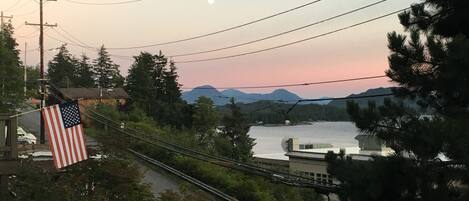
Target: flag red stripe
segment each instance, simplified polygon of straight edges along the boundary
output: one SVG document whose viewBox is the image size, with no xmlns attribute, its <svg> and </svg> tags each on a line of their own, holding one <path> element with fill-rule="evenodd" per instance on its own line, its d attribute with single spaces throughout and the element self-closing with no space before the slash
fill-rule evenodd
<svg viewBox="0 0 469 201">
<path fill-rule="evenodd" d="M 57 140 L 57 147 L 59 152 L 58 157 L 61 161 L 61 167 L 63 167 L 67 165 L 67 163 L 65 159 L 65 152 L 64 152 L 62 140 L 60 136 L 60 132 L 58 128 L 56 123 L 53 122 L 56 122 L 54 113 L 55 107 L 50 107 L 48 111 L 51 122 L 53 132 Z"/>
<path fill-rule="evenodd" d="M 80 161 L 84 159 L 81 154 L 81 150 L 79 145 L 78 136 L 78 126 L 75 126 L 73 130 L 75 142 L 75 146 L 76 154 L 79 160 Z"/>
<path fill-rule="evenodd" d="M 51 129 L 49 123 L 50 125 L 50 120 L 47 114 L 48 108 L 46 110 L 45 108 L 42 112 L 43 119 L 45 119 L 47 123 L 45 123 L 45 127 L 47 131 L 49 140 L 49 145 L 51 148 L 52 155 L 54 159 L 54 164 L 57 169 L 59 169 L 62 165 L 60 159 L 57 158 L 57 154 L 58 150 L 57 150 L 55 137 L 52 130 Z"/>
<path fill-rule="evenodd" d="M 64 128 L 64 122 L 62 118 L 63 113 L 62 115 L 59 104 L 42 109 L 42 114 L 45 120 L 45 126 L 48 133 L 49 143 L 53 157 L 55 167 L 59 169 L 76 163 L 83 160 L 88 159 L 84 137 L 83 128 L 81 124 L 68 128 Z"/>
<path fill-rule="evenodd" d="M 82 156 L 84 159 L 88 159 L 87 150 L 86 151 L 85 141 L 86 141 L 84 136 L 83 133 L 83 128 L 81 124 L 78 127 L 78 138 L 79 142 L 78 144 L 80 145 L 81 149 Z"/>
<path fill-rule="evenodd" d="M 73 127 L 65 129 L 66 131 L 66 137 L 68 137 L 68 142 L 70 151 L 71 159 L 72 163 L 76 163 L 77 162 L 77 158 L 76 158 L 74 146 L 71 145 L 75 145 L 73 143 L 73 137 L 72 139 L 73 132 L 72 134 Z"/>
<path fill-rule="evenodd" d="M 65 164 L 66 166 L 71 165 L 70 155 L 68 147 L 68 142 L 66 141 L 65 134 L 61 120 L 60 114 L 58 113 L 59 111 L 60 110 L 58 105 L 54 107 L 54 112 L 56 120 L 56 125 L 60 130 L 59 134 L 62 141 L 62 146 L 65 154 L 65 158 L 64 156 L 66 162 Z"/>
<path fill-rule="evenodd" d="M 80 148 L 78 146 L 79 141 L 78 143 L 77 132 L 77 126 L 75 126 L 70 130 L 72 131 L 72 135 L 74 142 L 74 144 L 73 142 L 75 153 L 74 151 L 75 156 L 79 162 L 80 161 L 84 159 L 82 158 Z"/>
</svg>

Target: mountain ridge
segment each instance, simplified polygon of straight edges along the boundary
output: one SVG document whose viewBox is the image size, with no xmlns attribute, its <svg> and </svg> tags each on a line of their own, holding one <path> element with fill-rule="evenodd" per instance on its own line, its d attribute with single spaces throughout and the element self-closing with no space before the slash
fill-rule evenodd
<svg viewBox="0 0 469 201">
<path fill-rule="evenodd" d="M 296 94 L 285 89 L 277 89 L 269 93 L 248 93 L 235 89 L 228 89 L 221 91 L 219 91 L 214 87 L 210 85 L 203 85 L 195 88 L 189 91 L 182 92 L 182 98 L 189 103 L 192 104 L 201 96 L 210 97 L 216 106 L 225 105 L 229 103 L 231 97 L 235 98 L 235 102 L 246 103 L 251 103 L 256 102 L 262 100 L 271 100 L 296 101 L 302 99 L 301 97 Z"/>
</svg>

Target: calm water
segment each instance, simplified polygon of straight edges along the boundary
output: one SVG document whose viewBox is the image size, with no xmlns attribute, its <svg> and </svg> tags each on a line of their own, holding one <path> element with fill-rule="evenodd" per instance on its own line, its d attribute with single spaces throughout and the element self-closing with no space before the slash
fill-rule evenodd
<svg viewBox="0 0 469 201">
<path fill-rule="evenodd" d="M 358 142 L 354 139 L 358 132 L 354 124 L 350 122 L 316 122 L 311 125 L 287 126 L 270 127 L 256 126 L 251 127 L 251 129 L 249 133 L 251 137 L 256 139 L 256 145 L 253 150 L 256 155 L 269 154 L 274 154 L 283 153 L 280 143 L 284 137 L 298 137 L 300 143 L 329 143 L 336 147 L 351 147 L 358 146 Z"/>
</svg>

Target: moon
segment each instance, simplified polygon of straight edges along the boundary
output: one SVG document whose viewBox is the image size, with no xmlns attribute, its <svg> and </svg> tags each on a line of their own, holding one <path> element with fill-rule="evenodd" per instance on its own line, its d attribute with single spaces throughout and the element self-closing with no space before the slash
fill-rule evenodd
<svg viewBox="0 0 469 201">
<path fill-rule="evenodd" d="M 212 5 L 213 4 L 215 3 L 215 0 L 208 0 L 208 3 Z"/>
</svg>

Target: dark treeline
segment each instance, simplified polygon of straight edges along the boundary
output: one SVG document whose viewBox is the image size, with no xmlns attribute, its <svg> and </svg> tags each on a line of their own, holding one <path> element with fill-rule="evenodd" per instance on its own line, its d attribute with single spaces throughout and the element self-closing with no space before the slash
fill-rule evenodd
<svg viewBox="0 0 469 201">
<path fill-rule="evenodd" d="M 124 79 L 120 73 L 119 69 L 119 65 L 115 64 L 110 57 L 110 55 L 103 45 L 99 50 L 97 56 L 97 58 L 91 61 L 89 57 L 83 54 L 78 58 L 71 54 L 65 45 L 62 45 L 58 50 L 58 52 L 50 62 L 49 61 L 47 75 L 49 79 L 50 83 L 62 88 L 81 87 L 85 87 L 89 88 L 94 87 L 108 88 L 121 87 L 124 85 Z"/>
<path fill-rule="evenodd" d="M 333 106 L 313 104 L 301 104 L 297 105 L 287 114 L 288 110 L 292 108 L 294 104 L 288 104 L 269 101 L 260 101 L 253 103 L 238 103 L 238 105 L 246 116 L 250 124 L 283 124 L 287 119 L 292 123 L 298 123 L 316 121 L 349 121 L 350 119 L 345 109 Z M 221 114 L 225 114 L 229 111 L 227 106 L 221 106 L 217 108 Z"/>
</svg>

